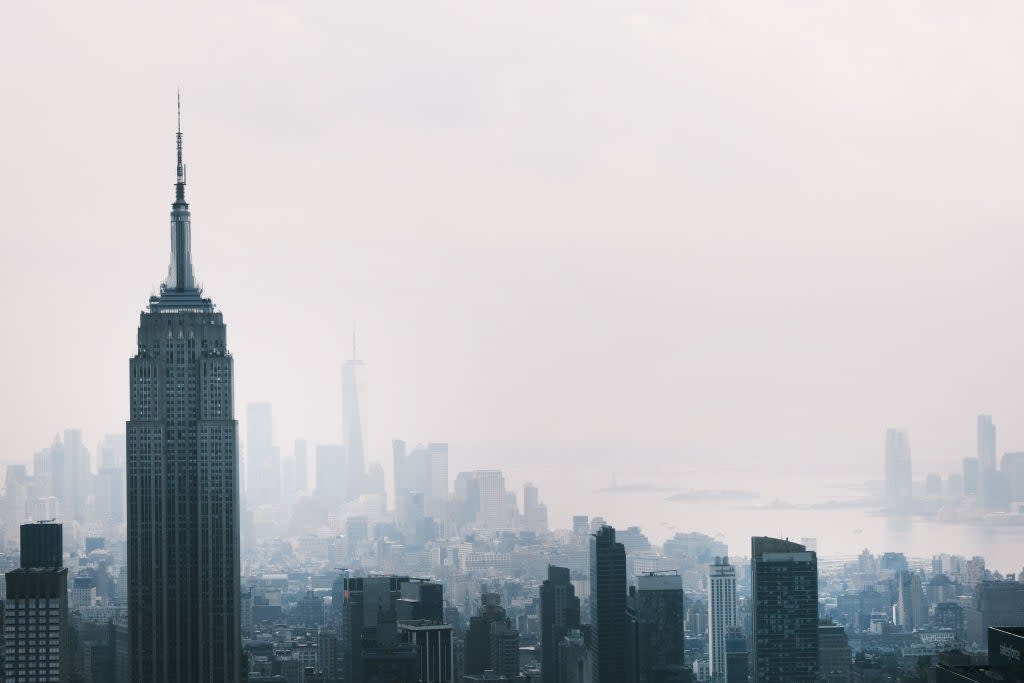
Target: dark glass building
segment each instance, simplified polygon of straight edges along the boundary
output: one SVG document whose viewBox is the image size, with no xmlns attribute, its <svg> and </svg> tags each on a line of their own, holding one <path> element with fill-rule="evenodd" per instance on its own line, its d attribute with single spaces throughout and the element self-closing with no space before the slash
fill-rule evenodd
<svg viewBox="0 0 1024 683">
<path fill-rule="evenodd" d="M 402 586 L 411 580 L 406 576 L 373 576 L 367 577 L 344 578 L 341 614 L 342 654 L 346 681 L 417 681 L 419 663 L 416 645 L 399 635 L 398 602 L 402 593 Z"/>
<path fill-rule="evenodd" d="M 70 625 L 68 613 L 67 569 L 62 566 L 62 526 L 53 522 L 21 525 L 22 553 L 21 567 L 6 573 L 6 595 L 4 615 L 5 633 L 5 681 L 9 683 L 63 683 L 70 680 L 71 669 L 70 646 Z"/>
<path fill-rule="evenodd" d="M 815 683 L 818 666 L 818 583 L 816 552 L 806 550 L 805 546 L 785 540 L 755 536 L 752 540 L 752 600 L 754 667 L 754 683 Z"/>
<path fill-rule="evenodd" d="M 541 649 L 542 677 L 543 683 L 559 683 L 559 674 L 560 666 L 558 661 L 559 645 L 570 630 L 579 629 L 581 614 L 580 601 L 570 580 L 570 569 L 548 565 L 548 578 L 543 582 L 540 591 Z"/>
<path fill-rule="evenodd" d="M 615 541 L 615 528 L 603 525 L 590 539 L 590 565 L 591 581 L 590 616 L 593 635 L 589 642 L 592 671 L 592 683 L 620 683 L 627 680 L 627 618 L 626 611 L 627 595 L 626 562 L 624 545 Z"/>
<path fill-rule="evenodd" d="M 30 524 L 22 524 L 20 528 L 20 551 L 21 561 L 20 566 L 24 568 L 50 568 L 63 567 L 62 525 L 54 522 L 38 522 Z"/>
<path fill-rule="evenodd" d="M 128 575 L 131 680 L 152 683 L 233 683 L 243 678 L 240 625 L 239 494 L 236 421 L 233 412 L 233 361 L 227 349 L 224 319 L 196 284 L 191 261 L 189 205 L 185 202 L 185 179 L 179 111 L 176 191 L 171 213 L 171 252 L 168 276 L 140 317 L 137 354 L 129 361 L 130 418 L 127 424 Z"/>
<path fill-rule="evenodd" d="M 684 664 L 685 635 L 684 595 L 681 576 L 673 574 L 650 574 L 638 576 L 635 590 L 631 589 L 628 609 L 631 643 L 630 679 L 642 683 L 682 683 L 690 679 Z"/>
</svg>

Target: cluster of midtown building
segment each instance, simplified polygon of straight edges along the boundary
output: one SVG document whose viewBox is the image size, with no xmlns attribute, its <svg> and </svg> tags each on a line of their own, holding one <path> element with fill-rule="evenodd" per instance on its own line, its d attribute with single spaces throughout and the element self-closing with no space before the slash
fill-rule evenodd
<svg viewBox="0 0 1024 683">
<path fill-rule="evenodd" d="M 386 510 L 382 469 L 364 464 L 365 395 L 360 361 L 347 363 L 343 373 L 345 443 L 317 448 L 313 486 L 304 444 L 284 463 L 273 445 L 269 408 L 259 403 L 250 409 L 247 470 L 240 468 L 238 428 L 234 415 L 234 360 L 229 351 L 223 316 L 195 283 L 179 124 L 175 194 L 170 216 L 170 261 L 167 278 L 139 317 L 136 354 L 129 361 L 129 414 L 122 452 L 116 439 L 104 441 L 98 474 L 75 431 L 37 456 L 31 476 L 24 468 L 8 468 L 4 499 L 5 530 L 20 539 L 17 553 L 4 553 L 4 670 L 7 683 L 69 682 L 158 683 L 556 681 L 567 683 L 637 683 L 703 680 L 808 683 L 813 681 L 910 680 L 912 667 L 936 667 L 947 680 L 992 680 L 1013 668 L 1024 618 L 1024 584 L 986 569 L 981 559 L 937 558 L 938 565 L 918 566 L 897 555 L 863 556 L 824 567 L 811 547 L 781 539 L 754 537 L 748 558 L 729 564 L 724 546 L 701 534 L 679 534 L 658 550 L 635 526 L 618 533 L 601 519 L 574 518 L 573 530 L 551 531 L 536 489 L 525 487 L 522 510 L 497 470 L 460 473 L 449 492 L 446 447 L 440 443 L 413 449 L 394 443 L 394 510 Z M 894 501 L 904 495 L 909 467 L 893 444 Z M 979 489 L 988 501 L 987 465 L 979 462 Z"/>
<path fill-rule="evenodd" d="M 236 649 L 243 680 L 262 683 L 427 682 L 513 681 L 547 683 L 720 681 L 724 682 L 1021 681 L 1020 653 L 1024 642 L 1024 583 L 985 568 L 984 559 L 942 555 L 925 562 L 890 553 L 821 561 L 807 546 L 781 539 L 754 537 L 750 556 L 728 561 L 721 544 L 702 534 L 678 534 L 662 550 L 677 569 L 644 571 L 634 557 L 650 556 L 650 545 L 636 528 L 617 536 L 615 529 L 598 521 L 595 526 L 581 524 L 567 539 L 517 532 L 474 538 L 473 543 L 506 543 L 512 556 L 551 553 L 560 543 L 585 554 L 585 565 L 574 569 L 531 560 L 514 563 L 515 570 L 442 568 L 430 578 L 374 571 L 329 569 L 316 550 L 309 556 L 279 540 L 281 572 L 246 576 L 239 600 L 241 638 Z M 102 538 L 89 538 L 85 548 L 68 548 L 59 522 L 35 522 L 21 526 L 19 566 L 5 573 L 3 670 L 7 681 L 131 682 L 131 643 L 125 574 L 109 572 L 124 551 L 123 542 L 109 548 Z"/>
</svg>

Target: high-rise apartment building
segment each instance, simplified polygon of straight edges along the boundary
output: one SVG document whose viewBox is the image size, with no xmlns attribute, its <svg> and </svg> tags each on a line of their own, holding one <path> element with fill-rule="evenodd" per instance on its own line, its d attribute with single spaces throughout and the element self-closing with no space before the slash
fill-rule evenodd
<svg viewBox="0 0 1024 683">
<path fill-rule="evenodd" d="M 618 683 L 626 680 L 627 625 L 626 620 L 626 559 L 624 545 L 615 541 L 615 528 L 606 525 L 599 528 L 590 538 L 590 622 L 592 633 L 589 645 L 592 671 L 592 683 Z"/>
<path fill-rule="evenodd" d="M 185 200 L 185 174 L 179 116 L 176 191 L 171 213 L 171 257 L 167 278 L 140 317 L 137 354 L 130 360 L 130 417 L 127 426 L 128 557 L 131 680 L 152 683 L 234 683 L 241 680 L 239 513 L 237 430 L 233 407 L 233 361 L 227 347 L 223 316 L 197 285 L 192 271 L 189 206 Z"/>
<path fill-rule="evenodd" d="M 815 683 L 818 663 L 818 579 L 816 553 L 806 550 L 805 546 L 785 540 L 755 536 L 752 540 L 751 566 L 752 572 L 752 606 L 754 653 L 753 679 L 755 683 Z"/>
<path fill-rule="evenodd" d="M 355 336 L 353 332 L 353 358 L 344 363 L 342 373 L 343 442 L 347 460 L 348 499 L 355 499 L 364 493 L 364 480 L 366 475 L 365 448 L 367 428 L 367 384 L 365 363 L 356 357 Z"/>
<path fill-rule="evenodd" d="M 738 625 L 738 620 L 735 567 L 729 564 L 727 557 L 718 557 L 708 568 L 708 647 L 710 679 L 718 683 L 727 681 L 727 641 L 730 629 Z"/>
<path fill-rule="evenodd" d="M 559 645 L 569 632 L 580 628 L 581 614 L 580 601 L 570 580 L 570 569 L 549 564 L 547 577 L 540 589 L 541 657 L 543 683 L 559 683 L 558 673 L 561 667 L 558 659 Z"/>
<path fill-rule="evenodd" d="M 906 432 L 900 429 L 889 428 L 886 435 L 885 454 L 885 481 L 886 501 L 891 509 L 909 509 L 912 497 L 912 469 L 909 440 Z"/>
<path fill-rule="evenodd" d="M 4 615 L 5 631 L 5 681 L 9 683 L 65 683 L 71 680 L 70 637 L 70 626 L 68 614 L 67 571 L 62 562 L 62 528 L 60 524 L 44 522 L 22 525 L 20 529 L 22 554 L 21 567 L 6 573 L 6 595 Z"/>
</svg>

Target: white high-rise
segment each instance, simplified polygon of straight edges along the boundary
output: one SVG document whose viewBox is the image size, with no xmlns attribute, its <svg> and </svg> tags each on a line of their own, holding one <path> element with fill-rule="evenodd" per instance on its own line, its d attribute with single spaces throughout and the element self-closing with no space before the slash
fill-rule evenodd
<svg viewBox="0 0 1024 683">
<path fill-rule="evenodd" d="M 729 628 L 738 625 L 735 567 L 729 564 L 727 557 L 719 557 L 708 568 L 708 643 L 710 681 L 723 682 L 727 680 L 727 653 L 726 642 Z"/>
</svg>

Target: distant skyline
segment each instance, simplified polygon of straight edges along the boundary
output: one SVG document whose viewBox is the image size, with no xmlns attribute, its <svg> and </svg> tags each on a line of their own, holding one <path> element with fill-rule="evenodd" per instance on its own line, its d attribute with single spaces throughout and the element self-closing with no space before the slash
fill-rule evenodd
<svg viewBox="0 0 1024 683">
<path fill-rule="evenodd" d="M 468 468 L 460 444 L 486 456 L 487 443 L 586 446 L 627 455 L 644 473 L 617 472 L 620 484 L 648 481 L 657 470 L 790 462 L 881 479 L 886 428 L 908 430 L 915 473 L 956 471 L 962 458 L 976 455 L 976 415 L 991 414 L 998 428 L 998 452 L 1024 450 L 1024 417 L 1017 391 L 1024 374 L 1024 326 L 1018 273 L 1024 252 L 1024 195 L 1020 192 L 1024 93 L 1013 87 L 1024 50 L 1014 31 L 1024 14 L 1018 4 L 899 6 L 882 5 L 670 7 L 647 1 L 625 6 L 575 2 L 498 7 L 338 6 L 137 7 L 17 6 L 9 21 L 19 27 L 0 47 L 11 68 L 0 123 L 9 134 L 0 176 L 7 195 L 0 289 L 6 332 L 0 343 L 0 409 L 8 417 L 0 462 L 23 463 L 66 427 L 81 427 L 91 450 L 105 433 L 125 431 L 128 377 L 139 313 L 165 273 L 175 88 L 182 87 L 197 279 L 229 317 L 238 364 L 236 412 L 255 400 L 272 402 L 283 456 L 297 437 L 314 444 L 342 442 L 341 374 L 355 320 L 369 387 L 367 458 L 390 470 L 389 441 L 450 442 L 452 472 Z M 512 486 L 532 478 L 529 459 L 513 467 L 494 458 L 476 461 L 477 468 L 505 466 Z"/>
</svg>

